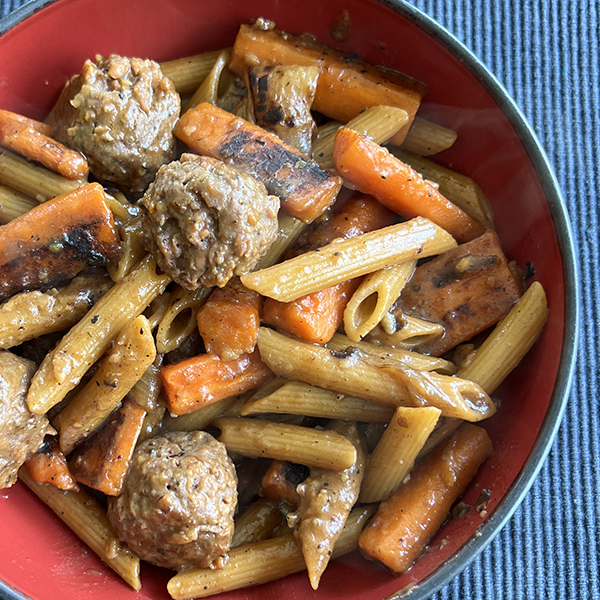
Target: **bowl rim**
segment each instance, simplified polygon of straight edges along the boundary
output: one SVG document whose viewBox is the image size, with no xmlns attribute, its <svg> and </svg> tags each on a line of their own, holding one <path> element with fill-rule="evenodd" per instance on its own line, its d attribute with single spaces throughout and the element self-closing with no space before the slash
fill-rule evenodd
<svg viewBox="0 0 600 600">
<path fill-rule="evenodd" d="M 415 600 L 424 600 L 454 579 L 489 545 L 522 503 L 546 460 L 562 422 L 574 376 L 580 327 L 579 267 L 576 258 L 575 245 L 567 209 L 558 181 L 544 149 L 522 111 L 499 80 L 470 49 L 453 34 L 427 14 L 402 0 L 375 0 L 413 23 L 461 61 L 464 67 L 476 78 L 510 123 L 532 163 L 547 201 L 554 225 L 562 261 L 565 286 L 565 304 L 564 339 L 555 383 L 547 411 L 529 457 L 503 498 L 471 538 L 447 560 L 417 584 L 402 589 L 389 596 L 385 600 L 401 600 L 410 596 Z M 0 20 L 0 37 L 35 13 L 61 0 L 29 0 Z M 0 600 L 31 600 L 26 596 L 0 579 Z"/>
</svg>

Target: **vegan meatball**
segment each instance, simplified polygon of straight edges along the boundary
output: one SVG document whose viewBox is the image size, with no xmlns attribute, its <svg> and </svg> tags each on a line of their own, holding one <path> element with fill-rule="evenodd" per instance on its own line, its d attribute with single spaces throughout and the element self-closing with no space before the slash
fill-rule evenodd
<svg viewBox="0 0 600 600">
<path fill-rule="evenodd" d="M 241 275 L 252 270 L 277 236 L 279 199 L 268 194 L 263 184 L 235 168 L 213 158 L 185 153 L 180 159 L 162 167 L 140 202 L 145 208 L 144 244 L 156 259 L 161 269 L 171 276 L 173 280 L 188 289 L 195 289 L 202 285 L 223 287 L 233 275 Z"/>
<path fill-rule="evenodd" d="M 204 431 L 191 432 L 169 432 L 145 441 L 135 451 L 122 494 L 108 499 L 108 516 L 118 536 L 139 557 L 155 565 L 178 570 L 205 568 L 216 564 L 229 550 L 233 533 L 234 523 L 233 519 L 237 503 L 237 480 L 234 466 L 223 444 Z"/>
<path fill-rule="evenodd" d="M 97 55 L 96 62 L 86 61 L 80 74 L 73 77 L 66 85 L 57 103 L 49 115 L 48 122 L 53 126 L 55 139 L 80 151 L 87 157 L 91 171 L 100 181 L 112 183 L 138 198 L 153 179 L 159 167 L 175 157 L 175 143 L 172 130 L 180 112 L 180 99 L 171 80 L 164 76 L 158 64 L 150 60 L 110 55 L 107 59 Z"/>
<path fill-rule="evenodd" d="M 55 433 L 46 416 L 31 413 L 26 402 L 26 396 L 32 376 L 36 369 L 35 364 L 29 360 L 15 355 L 5 350 L 0 350 L 0 489 L 12 486 L 17 481 L 17 471 L 26 460 L 37 451 L 42 444 L 46 434 Z"/>
</svg>

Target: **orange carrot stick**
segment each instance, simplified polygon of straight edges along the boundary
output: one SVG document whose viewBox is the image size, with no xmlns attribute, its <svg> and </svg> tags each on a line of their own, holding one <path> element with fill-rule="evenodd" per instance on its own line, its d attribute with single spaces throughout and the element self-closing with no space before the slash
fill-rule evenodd
<svg viewBox="0 0 600 600">
<path fill-rule="evenodd" d="M 101 266 L 118 260 L 120 253 L 120 239 L 102 186 L 94 182 L 35 207 L 23 215 L 0 227 L 0 301 L 22 291 L 53 286 L 64 280 L 70 279 L 87 266 Z"/>
<path fill-rule="evenodd" d="M 320 70 L 315 97 L 312 106 L 314 110 L 343 123 L 347 123 L 366 108 L 378 105 L 393 106 L 406 110 L 410 121 L 390 141 L 399 146 L 406 136 L 426 89 L 424 84 L 400 73 L 378 68 L 356 58 L 341 53 L 319 44 L 307 36 L 293 36 L 277 30 L 265 31 L 246 24 L 240 27 L 233 48 L 229 68 L 239 76 L 243 76 L 246 69 L 258 63 L 262 65 L 288 65 L 317 66 Z"/>
<path fill-rule="evenodd" d="M 227 361 L 236 359 L 242 354 L 248 354 L 253 352 L 256 345 L 260 323 L 260 310 L 262 303 L 262 299 L 259 293 L 246 289 L 237 277 L 230 280 L 226 286 L 214 289 L 204 305 L 198 310 L 197 317 L 198 328 L 207 352 L 218 356 L 223 360 Z"/>
<path fill-rule="evenodd" d="M 375 517 L 362 533 L 359 539 L 360 550 L 369 559 L 381 562 L 397 574 L 405 573 L 423 552 L 427 543 L 443 523 L 452 505 L 464 491 L 479 467 L 492 453 L 492 443 L 486 431 L 480 427 L 464 422 L 447 441 L 441 444 L 423 459 L 413 470 L 408 481 L 380 505 Z"/>
<path fill-rule="evenodd" d="M 383 204 L 403 217 L 409 219 L 418 216 L 426 217 L 447 231 L 460 242 L 468 241 L 484 233 L 483 227 L 439 193 L 438 189 L 410 167 L 392 155 L 384 148 L 360 133 L 344 127 L 337 134 L 334 146 L 334 159 L 338 172 L 347 180 L 363 191 L 372 195 Z"/>
<path fill-rule="evenodd" d="M 300 497 L 296 490 L 296 486 L 307 476 L 308 472 L 307 468 L 297 465 L 293 465 L 287 461 L 273 460 L 267 471 L 263 477 L 261 483 L 261 496 L 268 499 L 278 502 L 282 499 L 289 504 L 292 510 L 296 509 L 300 502 Z M 291 480 L 289 476 L 299 475 L 297 482 Z M 302 469 L 306 469 L 306 472 L 302 472 Z"/>
<path fill-rule="evenodd" d="M 329 341 L 342 323 L 344 309 L 360 282 L 358 278 L 307 295 L 290 302 L 280 302 L 267 297 L 263 309 L 263 321 L 282 331 L 309 342 L 323 344 Z M 285 257 L 287 259 L 307 251 L 316 249 L 329 243 L 336 238 L 349 238 L 390 225 L 394 222 L 395 215 L 371 197 L 356 193 L 335 209 L 327 221 L 311 227 L 301 234 Z"/>
<path fill-rule="evenodd" d="M 40 162 L 49 169 L 69 179 L 75 180 L 85 178 L 88 174 L 89 170 L 87 161 L 80 153 L 69 148 L 49 137 L 46 126 L 6 110 L 0 110 L 0 144 L 22 155 L 30 160 Z"/>
<path fill-rule="evenodd" d="M 323 169 L 314 161 L 302 155 L 294 148 L 285 144 L 275 135 L 245 120 L 208 103 L 202 103 L 182 114 L 174 129 L 174 135 L 196 152 L 219 159 L 251 175 L 264 184 L 269 193 L 279 197 L 283 208 L 291 215 L 306 223 L 311 222 L 333 203 L 341 186 L 341 178 Z"/>
<path fill-rule="evenodd" d="M 187 414 L 222 399 L 244 393 L 258 387 L 272 378 L 273 374 L 261 359 L 257 349 L 251 354 L 241 355 L 237 360 L 224 362 L 214 354 L 204 354 L 165 366 L 160 370 L 169 413 L 176 415 Z"/>
<path fill-rule="evenodd" d="M 69 490 L 78 491 L 78 486 L 70 471 L 65 457 L 59 447 L 57 440 L 53 437 L 49 437 L 38 451 L 27 460 L 24 465 L 33 479 L 39 483 L 49 484 L 61 490 Z"/>
<path fill-rule="evenodd" d="M 132 400 L 126 398 L 118 409 L 113 413 L 104 427 L 77 447 L 71 456 L 69 463 L 70 471 L 77 481 L 92 488 L 112 496 L 120 495 L 135 447 L 141 431 L 146 411 Z"/>
<path fill-rule="evenodd" d="M 50 125 L 22 115 L 8 111 L 0 109 L 0 113 L 5 113 L 12 119 L 25 126 L 30 127 L 43 134 L 49 137 L 52 137 L 53 131 L 53 127 Z"/>
</svg>

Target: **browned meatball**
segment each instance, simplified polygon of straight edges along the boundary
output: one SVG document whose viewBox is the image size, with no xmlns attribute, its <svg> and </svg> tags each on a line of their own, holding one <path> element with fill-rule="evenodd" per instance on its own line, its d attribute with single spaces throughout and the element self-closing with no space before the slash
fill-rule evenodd
<svg viewBox="0 0 600 600">
<path fill-rule="evenodd" d="M 184 153 L 180 160 L 161 167 L 155 179 L 140 202 L 145 208 L 144 243 L 156 259 L 160 267 L 182 286 L 193 290 L 202 285 L 223 287 L 233 275 L 241 275 L 252 270 L 277 236 L 279 199 L 268 194 L 263 184 L 235 168 L 213 158 Z"/>
<path fill-rule="evenodd" d="M 12 486 L 17 481 L 17 472 L 20 467 L 41 445 L 47 433 L 55 433 L 45 415 L 35 415 L 29 411 L 26 401 L 26 396 L 30 381 L 36 368 L 33 362 L 3 350 L 0 354 L 0 489 Z"/>
<path fill-rule="evenodd" d="M 215 564 L 229 549 L 233 533 L 233 519 L 237 503 L 237 480 L 234 466 L 223 444 L 205 432 L 169 432 L 143 442 L 135 451 L 122 494 L 116 498 L 108 498 L 108 516 L 119 538 L 127 543 L 130 549 L 141 558 L 156 565 L 177 570 L 208 567 Z"/>
<path fill-rule="evenodd" d="M 110 182 L 139 197 L 153 179 L 159 167 L 175 157 L 175 143 L 172 130 L 180 111 L 180 99 L 171 81 L 163 75 L 159 65 L 153 61 L 112 55 L 107 58 L 96 56 L 97 62 L 86 61 L 81 72 L 68 82 L 48 119 L 54 130 L 54 136 L 61 142 L 80 151 L 87 157 L 91 172 L 101 181 Z"/>
</svg>

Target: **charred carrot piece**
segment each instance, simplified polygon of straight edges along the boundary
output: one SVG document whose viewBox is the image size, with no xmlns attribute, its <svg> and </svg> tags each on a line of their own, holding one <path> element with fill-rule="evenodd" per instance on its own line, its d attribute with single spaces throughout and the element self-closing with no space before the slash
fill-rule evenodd
<svg viewBox="0 0 600 600">
<path fill-rule="evenodd" d="M 419 216 L 426 217 L 447 231 L 460 242 L 468 241 L 484 232 L 483 227 L 463 211 L 440 194 L 437 188 L 409 166 L 392 155 L 384 148 L 360 133 L 344 127 L 337 134 L 334 146 L 334 159 L 338 172 L 347 180 L 366 193 L 370 194 L 390 209 L 407 219 Z"/>
<path fill-rule="evenodd" d="M 269 193 L 280 197 L 281 205 L 289 214 L 306 223 L 311 222 L 333 203 L 341 187 L 341 178 L 320 167 L 316 162 L 299 153 L 296 149 L 284 143 L 275 135 L 245 120 L 208 103 L 202 103 L 187 111 L 180 119 L 174 129 L 174 135 L 196 152 L 219 159 L 251 175 L 264 184 Z"/>
<path fill-rule="evenodd" d="M 101 185 L 94 182 L 35 207 L 23 215 L 0 227 L 0 301 L 22 291 L 53 286 L 65 280 L 71 279 L 87 266 L 102 266 L 118 260 L 121 251 L 119 235 L 114 224 L 112 213 Z"/>
<path fill-rule="evenodd" d="M 72 474 L 78 482 L 111 496 L 120 495 L 135 447 L 141 431 L 146 411 L 130 399 L 126 398 L 121 405 L 111 416 L 105 426 L 75 449 L 69 460 L 69 467 Z"/>
<path fill-rule="evenodd" d="M 300 497 L 296 490 L 297 485 L 303 481 L 308 476 L 309 472 L 308 468 L 300 465 L 295 465 L 287 461 L 273 460 L 267 471 L 263 477 L 261 483 L 261 495 L 265 498 L 278 502 L 282 500 L 288 503 L 292 510 L 296 509 L 300 502 Z"/>
<path fill-rule="evenodd" d="M 218 356 L 223 360 L 227 361 L 236 359 L 242 354 L 248 354 L 253 352 L 255 348 L 260 324 L 260 311 L 262 303 L 262 298 L 258 293 L 248 289 L 242 285 L 237 277 L 230 280 L 227 285 L 222 288 L 215 288 L 197 314 L 197 324 L 207 352 Z"/>
<path fill-rule="evenodd" d="M 78 152 L 68 148 L 50 137 L 45 125 L 5 110 L 0 110 L 0 144 L 8 148 L 30 160 L 39 162 L 51 170 L 69 179 L 75 180 L 85 178 L 89 171 L 87 160 Z"/>
<path fill-rule="evenodd" d="M 78 486 L 69 469 L 66 458 L 60 449 L 57 440 L 53 437 L 48 437 L 38 451 L 29 458 L 24 465 L 31 476 L 36 482 L 52 485 L 61 490 L 69 490 L 78 491 Z"/>
<path fill-rule="evenodd" d="M 323 344 L 329 341 L 342 323 L 344 310 L 352 295 L 360 283 L 360 278 L 352 280 L 312 293 L 290 302 L 282 302 L 267 298 L 263 307 L 263 321 L 282 331 L 309 342 Z M 323 246 L 338 238 L 349 238 L 390 225 L 394 222 L 396 216 L 373 198 L 357 192 L 335 209 L 328 220 L 314 225 L 304 232 L 286 255 L 286 259 Z"/>
<path fill-rule="evenodd" d="M 419 351 L 439 357 L 450 349 L 494 325 L 506 314 L 523 293 L 523 286 L 511 269 L 501 247 L 497 234 L 490 230 L 477 238 L 437 257 L 431 261 L 418 267 L 400 297 L 393 310 L 444 326 L 444 334 L 417 347 Z"/>
<path fill-rule="evenodd" d="M 401 574 L 407 571 L 423 552 L 426 545 L 445 520 L 452 505 L 464 491 L 476 473 L 481 464 L 491 456 L 493 450 L 491 441 L 486 431 L 480 427 L 464 422 L 452 436 L 424 458 L 413 470 L 408 481 L 381 504 L 374 518 L 359 537 L 359 549 L 369 559 L 381 562 L 396 574 Z"/>
<path fill-rule="evenodd" d="M 426 89 L 424 84 L 400 73 L 377 68 L 353 56 L 349 56 L 317 43 L 307 36 L 293 36 L 278 30 L 265 31 L 244 23 L 239 29 L 232 52 L 229 68 L 239 76 L 243 76 L 246 69 L 258 63 L 265 66 L 286 65 L 317 66 L 320 72 L 312 108 L 332 119 L 346 124 L 366 108 L 379 105 L 392 106 L 406 110 L 409 116 L 409 122 L 390 141 L 399 146 L 408 132 Z"/>
<path fill-rule="evenodd" d="M 176 415 L 187 414 L 222 399 L 244 393 L 258 387 L 273 377 L 271 370 L 263 363 L 257 349 L 251 354 L 245 354 L 233 361 L 222 361 L 218 356 L 211 354 L 202 354 L 161 368 L 161 376 L 169 413 Z"/>
</svg>

